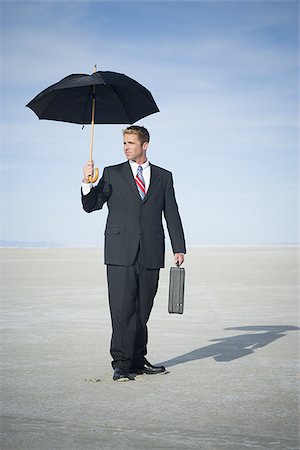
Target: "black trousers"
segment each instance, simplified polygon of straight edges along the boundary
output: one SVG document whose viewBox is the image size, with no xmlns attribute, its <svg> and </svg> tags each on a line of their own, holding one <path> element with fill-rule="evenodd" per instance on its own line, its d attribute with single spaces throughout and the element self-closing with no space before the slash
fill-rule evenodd
<svg viewBox="0 0 300 450">
<path fill-rule="evenodd" d="M 113 368 L 121 367 L 128 368 L 138 367 L 143 364 L 145 355 L 147 354 L 147 345 L 148 339 L 147 322 L 149 318 L 158 286 L 159 276 L 159 269 L 148 269 L 144 268 L 141 260 L 141 253 L 139 250 L 134 264 L 130 266 L 107 265 L 107 273 L 109 300 L 110 309 L 112 324 L 112 333 L 110 353 L 113 359 L 112 364 Z"/>
</svg>

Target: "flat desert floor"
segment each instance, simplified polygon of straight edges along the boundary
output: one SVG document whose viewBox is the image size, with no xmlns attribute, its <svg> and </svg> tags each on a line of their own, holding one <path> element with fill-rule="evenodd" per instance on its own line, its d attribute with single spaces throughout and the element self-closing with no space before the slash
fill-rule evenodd
<svg viewBox="0 0 300 450">
<path fill-rule="evenodd" d="M 189 249 L 185 264 L 186 274 L 185 309 L 183 315 L 169 315 L 167 309 L 169 268 L 172 264 L 172 255 L 168 251 L 165 269 L 161 271 L 159 290 L 149 324 L 148 358 L 153 363 L 164 363 L 169 373 L 155 376 L 142 375 L 130 382 L 118 383 L 112 381 L 109 350 L 111 328 L 107 297 L 106 276 L 102 249 L 1 249 L 3 298 L 2 315 L 2 450 L 12 450 L 180 449 L 240 450 L 245 449 L 299 449 L 299 322 L 297 316 L 297 247 L 208 248 Z"/>
</svg>

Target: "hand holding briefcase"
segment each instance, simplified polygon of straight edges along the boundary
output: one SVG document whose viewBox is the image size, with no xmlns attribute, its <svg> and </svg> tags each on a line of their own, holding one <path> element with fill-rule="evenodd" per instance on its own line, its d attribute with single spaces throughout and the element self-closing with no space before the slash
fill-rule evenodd
<svg viewBox="0 0 300 450">
<path fill-rule="evenodd" d="M 168 309 L 168 313 L 183 314 L 184 300 L 184 295 L 185 273 L 185 269 L 178 267 L 171 267 L 169 277 L 169 292 Z"/>
</svg>

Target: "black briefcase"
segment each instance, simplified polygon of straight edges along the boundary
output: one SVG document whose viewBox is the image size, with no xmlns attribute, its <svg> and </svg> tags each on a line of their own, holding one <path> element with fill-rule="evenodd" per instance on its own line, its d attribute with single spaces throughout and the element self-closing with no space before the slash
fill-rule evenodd
<svg viewBox="0 0 300 450">
<path fill-rule="evenodd" d="M 178 314 L 183 314 L 184 300 L 184 295 L 185 273 L 185 269 L 177 267 L 171 267 L 169 277 L 169 290 L 168 311 L 171 315 L 173 313 Z"/>
</svg>

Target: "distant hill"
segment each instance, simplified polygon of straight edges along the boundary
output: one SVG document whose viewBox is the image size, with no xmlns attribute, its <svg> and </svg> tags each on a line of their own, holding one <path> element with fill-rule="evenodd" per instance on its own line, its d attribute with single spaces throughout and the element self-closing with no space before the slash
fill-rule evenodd
<svg viewBox="0 0 300 450">
<path fill-rule="evenodd" d="M 42 242 L 30 241 L 10 241 L 0 240 L 0 247 L 3 248 L 59 248 L 64 247 L 64 245 L 60 243 L 43 241 Z"/>
</svg>

